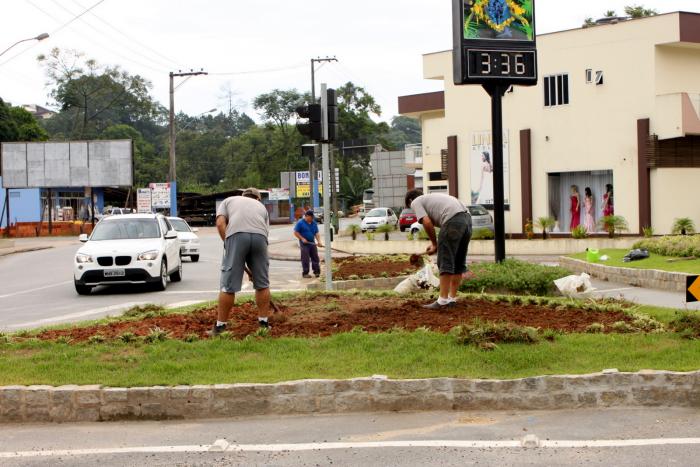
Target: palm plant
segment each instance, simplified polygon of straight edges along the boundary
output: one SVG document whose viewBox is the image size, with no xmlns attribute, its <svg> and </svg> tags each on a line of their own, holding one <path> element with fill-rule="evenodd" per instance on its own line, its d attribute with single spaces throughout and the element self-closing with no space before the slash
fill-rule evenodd
<svg viewBox="0 0 700 467">
<path fill-rule="evenodd" d="M 674 222 L 672 234 L 677 235 L 693 235 L 696 231 L 694 223 L 691 218 L 677 218 Z"/>
<path fill-rule="evenodd" d="M 545 240 L 548 238 L 547 234 L 548 230 L 550 231 L 556 224 L 556 220 L 551 216 L 549 217 L 540 217 L 535 221 L 535 227 L 542 230 L 542 239 Z"/>
<path fill-rule="evenodd" d="M 606 216 L 601 218 L 599 222 L 601 226 L 608 234 L 609 238 L 614 238 L 616 232 L 619 232 L 628 230 L 628 225 L 626 220 L 624 217 L 615 215 Z"/>
<path fill-rule="evenodd" d="M 361 232 L 361 226 L 357 224 L 353 224 L 348 227 L 348 231 L 352 238 L 352 240 L 356 240 L 357 239 L 357 235 Z"/>
<path fill-rule="evenodd" d="M 385 241 L 389 241 L 390 237 L 389 238 L 389 234 L 395 230 L 394 226 L 390 224 L 384 224 L 380 226 L 376 229 L 377 234 L 378 233 L 384 233 L 384 235 Z"/>
</svg>

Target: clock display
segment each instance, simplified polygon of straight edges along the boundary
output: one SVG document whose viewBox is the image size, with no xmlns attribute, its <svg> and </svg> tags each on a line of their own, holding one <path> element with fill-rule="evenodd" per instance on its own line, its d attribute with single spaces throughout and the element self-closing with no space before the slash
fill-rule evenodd
<svg viewBox="0 0 700 467">
<path fill-rule="evenodd" d="M 477 49 L 466 49 L 467 61 L 467 78 L 471 79 L 476 78 L 488 80 L 494 79 L 525 80 L 529 80 L 536 79 L 537 75 L 536 64 L 536 52 L 527 50 L 499 50 Z"/>
</svg>

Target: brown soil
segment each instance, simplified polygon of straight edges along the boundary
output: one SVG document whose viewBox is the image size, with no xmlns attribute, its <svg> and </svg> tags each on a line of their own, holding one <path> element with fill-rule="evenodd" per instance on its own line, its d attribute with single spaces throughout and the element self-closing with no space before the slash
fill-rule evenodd
<svg viewBox="0 0 700 467">
<path fill-rule="evenodd" d="M 302 337 L 327 336 L 352 330 L 361 326 L 366 332 L 377 333 L 399 328 L 411 331 L 425 326 L 434 331 L 445 333 L 455 326 L 471 322 L 476 318 L 486 321 L 503 321 L 515 324 L 565 332 L 584 332 L 589 324 L 598 323 L 608 326 L 619 321 L 632 322 L 631 318 L 622 312 L 598 312 L 575 309 L 557 309 L 533 305 L 515 305 L 507 303 L 494 303 L 477 299 L 461 300 L 458 306 L 445 311 L 434 311 L 421 308 L 426 302 L 413 299 L 324 295 L 312 297 L 299 297 L 279 303 L 281 313 L 270 315 L 271 337 L 297 336 Z M 169 338 L 182 339 L 193 333 L 203 339 L 216 320 L 216 309 L 208 309 L 185 315 L 171 315 L 83 328 L 46 331 L 37 336 L 43 340 L 54 340 L 60 337 L 68 338 L 73 342 L 83 342 L 95 335 L 100 335 L 108 339 L 114 339 L 128 332 L 144 337 L 155 327 L 169 332 Z M 236 338 L 243 338 L 258 331 L 256 307 L 250 303 L 234 308 L 230 322 L 231 334 Z"/>
<path fill-rule="evenodd" d="M 408 275 L 417 271 L 423 264 L 413 264 L 407 259 L 402 258 L 394 260 L 381 260 L 365 257 L 349 257 L 336 259 L 335 258 L 334 262 L 338 269 L 333 275 L 334 280 L 343 280 L 368 278 L 393 277 Z"/>
</svg>

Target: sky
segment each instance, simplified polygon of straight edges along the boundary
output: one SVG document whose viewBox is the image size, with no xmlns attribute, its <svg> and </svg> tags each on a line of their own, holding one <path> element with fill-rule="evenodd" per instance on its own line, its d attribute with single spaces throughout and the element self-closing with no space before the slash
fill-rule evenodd
<svg viewBox="0 0 700 467">
<path fill-rule="evenodd" d="M 276 88 L 310 91 L 310 58 L 336 56 L 339 62 L 318 65 L 315 81 L 335 88 L 349 81 L 365 88 L 384 109 L 380 119 L 389 121 L 398 111 L 397 96 L 442 90 L 442 82 L 422 79 L 422 54 L 451 49 L 451 0 L 403 0 L 399 2 L 384 0 L 81 0 L 0 0 L 0 52 L 18 40 L 48 32 L 50 39 L 20 44 L 0 57 L 0 97 L 14 105 L 27 104 L 51 105 L 44 71 L 36 60 L 37 55 L 48 52 L 55 47 L 78 50 L 106 65 L 118 65 L 133 74 L 144 76 L 153 84 L 152 95 L 164 105 L 168 104 L 169 71 L 205 69 L 210 75 L 191 78 L 175 93 L 176 109 L 195 116 L 213 109 L 228 110 L 230 95 L 233 106 L 259 120 L 251 104 L 255 96 Z M 661 13 L 676 11 L 700 12 L 700 0 L 536 0 L 536 32 L 545 33 L 579 27 L 587 17 L 599 18 L 610 8 L 622 14 L 625 5 L 640 3 Z M 94 8 L 66 26 L 72 18 L 95 4 Z"/>
</svg>

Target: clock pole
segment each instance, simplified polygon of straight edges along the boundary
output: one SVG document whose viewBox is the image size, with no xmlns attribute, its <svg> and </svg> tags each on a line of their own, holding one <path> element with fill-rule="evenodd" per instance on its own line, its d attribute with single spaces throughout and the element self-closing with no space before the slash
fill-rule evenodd
<svg viewBox="0 0 700 467">
<path fill-rule="evenodd" d="M 507 85 L 499 84 L 484 84 L 484 88 L 491 98 L 492 136 L 492 169 L 494 200 L 495 260 L 500 263 L 506 260 L 505 236 L 505 217 L 503 156 L 503 133 L 502 110 L 502 99 L 508 87 Z"/>
</svg>

